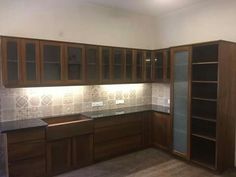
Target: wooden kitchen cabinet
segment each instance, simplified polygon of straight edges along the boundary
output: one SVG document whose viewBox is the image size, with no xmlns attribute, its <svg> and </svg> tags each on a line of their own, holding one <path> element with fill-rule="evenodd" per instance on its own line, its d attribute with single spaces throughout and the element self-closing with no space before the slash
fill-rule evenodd
<svg viewBox="0 0 236 177">
<path fill-rule="evenodd" d="M 120 83 L 124 82 L 124 64 L 125 58 L 124 54 L 124 49 L 120 48 L 113 48 L 112 69 L 112 82 L 115 83 Z"/>
<path fill-rule="evenodd" d="M 80 84 L 80 85 L 85 83 L 85 49 L 84 45 L 70 44 L 65 44 L 65 73 L 66 83 L 69 84 Z"/>
<path fill-rule="evenodd" d="M 171 142 L 171 120 L 170 115 L 154 112 L 153 111 L 152 122 L 152 139 L 154 146 L 165 150 L 170 150 Z"/>
<path fill-rule="evenodd" d="M 99 50 L 99 56 L 101 65 L 100 74 L 100 79 L 101 83 L 112 83 L 112 48 L 108 47 L 100 47 Z"/>
<path fill-rule="evenodd" d="M 143 82 L 144 80 L 144 54 L 142 50 L 136 50 L 135 55 L 135 81 L 138 82 Z"/>
<path fill-rule="evenodd" d="M 125 77 L 124 82 L 126 83 L 130 83 L 134 82 L 134 71 L 135 67 L 134 63 L 135 65 L 134 58 L 134 50 L 130 49 L 126 49 L 125 52 Z"/>
<path fill-rule="evenodd" d="M 41 78 L 42 84 L 49 85 L 58 85 L 65 83 L 65 75 L 64 68 L 65 70 L 64 63 L 64 55 L 63 44 L 59 42 L 44 41 L 40 41 L 41 61 Z"/>
<path fill-rule="evenodd" d="M 42 128 L 33 128 L 8 132 L 7 135 L 7 139 L 8 165 L 9 177 L 41 177 L 46 176 L 46 160 L 45 137 L 45 131 L 44 127 Z"/>
<path fill-rule="evenodd" d="M 153 82 L 159 82 L 161 83 L 166 82 L 170 82 L 170 53 L 169 49 L 161 49 L 163 50 L 158 50 L 153 52 L 152 64 L 152 68 Z"/>
<path fill-rule="evenodd" d="M 144 56 L 144 81 L 147 82 L 152 82 L 152 52 L 150 51 L 145 51 Z"/>
</svg>

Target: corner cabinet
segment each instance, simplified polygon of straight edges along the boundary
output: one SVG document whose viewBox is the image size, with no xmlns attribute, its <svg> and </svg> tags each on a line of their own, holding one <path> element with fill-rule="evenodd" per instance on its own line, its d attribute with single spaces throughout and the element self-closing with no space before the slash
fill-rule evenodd
<svg viewBox="0 0 236 177">
<path fill-rule="evenodd" d="M 189 123 L 190 117 L 189 119 L 190 114 L 189 112 L 190 108 L 190 104 L 191 78 L 190 74 L 191 72 L 191 47 L 178 47 L 171 49 L 172 68 L 171 72 L 172 76 L 171 83 L 171 105 L 172 119 L 173 135 L 172 143 L 173 153 L 182 157 L 189 159 Z"/>
<path fill-rule="evenodd" d="M 152 66 L 153 70 L 152 75 L 153 73 L 153 82 L 162 83 L 169 83 L 170 81 L 170 72 L 171 74 L 170 67 L 171 60 L 170 57 L 170 50 L 168 49 L 161 49 L 163 50 L 158 50 L 153 52 Z"/>
</svg>

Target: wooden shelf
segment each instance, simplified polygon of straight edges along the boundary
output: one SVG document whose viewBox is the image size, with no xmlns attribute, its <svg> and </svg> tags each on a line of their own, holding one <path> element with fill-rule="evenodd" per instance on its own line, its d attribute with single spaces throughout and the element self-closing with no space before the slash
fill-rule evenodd
<svg viewBox="0 0 236 177">
<path fill-rule="evenodd" d="M 218 64 L 220 62 L 193 62 L 192 65 L 207 65 Z"/>
<path fill-rule="evenodd" d="M 218 81 L 201 81 L 197 80 L 199 81 L 195 80 L 191 82 L 194 83 L 205 83 L 218 84 Z"/>
<path fill-rule="evenodd" d="M 192 119 L 203 120 L 203 121 L 214 122 L 215 124 L 216 120 L 216 119 L 207 118 L 203 117 L 196 116 L 192 116 Z"/>
<path fill-rule="evenodd" d="M 193 136 L 207 140 L 216 142 L 216 138 L 214 137 L 212 137 L 208 136 L 195 133 L 192 133 L 192 137 Z"/>
<path fill-rule="evenodd" d="M 206 101 L 217 102 L 217 99 L 213 99 L 203 98 L 198 97 L 194 97 L 191 99 L 197 100 Z"/>
</svg>

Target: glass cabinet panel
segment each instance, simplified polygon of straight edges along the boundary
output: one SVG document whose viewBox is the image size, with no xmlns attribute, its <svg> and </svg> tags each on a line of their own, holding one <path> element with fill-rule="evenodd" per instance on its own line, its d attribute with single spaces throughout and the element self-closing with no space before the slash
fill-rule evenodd
<svg viewBox="0 0 236 177">
<path fill-rule="evenodd" d="M 187 151 L 188 129 L 188 97 L 188 93 L 189 73 L 188 75 L 189 67 L 189 51 L 188 51 L 182 50 L 184 51 L 178 51 L 174 52 L 173 59 L 174 68 L 173 85 L 173 93 L 174 91 L 173 100 L 174 108 L 173 113 L 174 117 L 173 124 L 173 135 L 174 139 L 173 144 L 174 151 L 184 155 L 187 155 Z"/>
<path fill-rule="evenodd" d="M 84 48 L 83 46 L 75 45 L 69 45 L 67 46 L 66 47 L 66 51 L 67 75 L 67 80 L 72 81 L 79 81 L 83 80 L 83 70 L 84 52 Z"/>
<path fill-rule="evenodd" d="M 152 70 L 151 67 L 152 69 L 151 56 L 151 51 L 146 51 L 145 60 L 145 81 L 151 81 L 152 77 Z"/>
<path fill-rule="evenodd" d="M 139 81 L 143 79 L 143 52 L 141 51 L 137 51 L 136 56 L 136 79 Z"/>
<path fill-rule="evenodd" d="M 157 52 L 155 52 L 154 61 L 154 80 L 157 81 L 163 81 L 164 77 L 164 66 L 163 68 L 164 64 L 164 53 L 161 51 Z"/>
<path fill-rule="evenodd" d="M 99 78 L 99 61 L 98 52 L 98 48 L 94 46 L 87 46 L 86 51 L 86 70 L 87 82 L 98 82 Z"/>
<path fill-rule="evenodd" d="M 41 46 L 42 51 L 43 63 L 43 80 L 48 81 L 59 81 L 63 79 L 61 77 L 62 73 L 62 62 L 61 49 L 62 51 L 61 45 L 57 43 L 47 42 L 42 42 L 42 48 Z"/>
<path fill-rule="evenodd" d="M 102 79 L 103 81 L 107 81 L 110 80 L 111 75 L 110 71 L 111 67 L 110 69 L 111 65 L 111 52 L 110 48 L 102 48 L 101 53 L 102 70 Z"/>
<path fill-rule="evenodd" d="M 5 80 L 6 84 L 16 84 L 19 82 L 20 78 L 20 48 L 19 41 L 18 39 L 10 38 L 3 38 L 3 42 L 2 40 L 3 46 L 3 59 L 5 63 L 4 69 L 5 67 L 5 72 L 3 73 L 5 77 L 4 82 Z"/>
<path fill-rule="evenodd" d="M 123 73 L 124 69 L 123 71 L 124 61 L 124 53 L 123 49 L 119 49 L 118 48 L 114 49 L 113 54 L 113 79 L 115 80 L 122 81 L 123 79 Z"/>
<path fill-rule="evenodd" d="M 169 81 L 170 79 L 170 71 L 171 73 L 170 68 L 170 52 L 169 49 L 166 53 L 166 80 Z"/>
<path fill-rule="evenodd" d="M 133 77 L 133 51 L 131 50 L 126 50 L 126 55 L 125 70 L 126 70 L 125 75 L 125 80 L 127 81 L 131 81 Z"/>
</svg>

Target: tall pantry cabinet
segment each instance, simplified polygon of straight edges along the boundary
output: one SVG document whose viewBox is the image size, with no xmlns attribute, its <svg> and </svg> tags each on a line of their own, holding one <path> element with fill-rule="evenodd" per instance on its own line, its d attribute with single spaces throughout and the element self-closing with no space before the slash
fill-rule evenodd
<svg viewBox="0 0 236 177">
<path fill-rule="evenodd" d="M 208 168 L 220 171 L 234 166 L 235 148 L 235 122 L 236 112 L 235 113 L 236 102 L 236 44 L 230 42 L 220 41 L 198 44 L 186 47 L 174 48 L 171 49 L 172 67 L 171 81 L 172 85 L 172 107 L 173 149 L 174 153 L 192 161 L 193 162 Z"/>
</svg>

